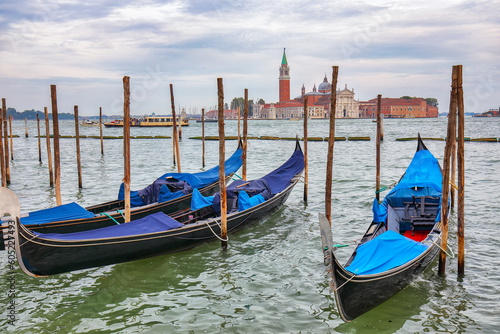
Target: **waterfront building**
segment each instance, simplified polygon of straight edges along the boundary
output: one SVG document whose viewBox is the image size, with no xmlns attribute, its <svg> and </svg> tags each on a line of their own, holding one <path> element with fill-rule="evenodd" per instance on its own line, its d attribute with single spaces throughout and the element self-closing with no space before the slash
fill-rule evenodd
<svg viewBox="0 0 500 334">
<path fill-rule="evenodd" d="M 291 100 L 290 97 L 290 68 L 288 64 L 286 54 L 284 49 L 282 60 L 279 69 L 279 103 L 270 103 L 259 105 L 257 114 L 254 112 L 255 117 L 271 119 L 280 119 L 303 118 L 304 102 L 304 97 L 308 97 L 307 111 L 310 118 L 315 118 L 320 119 L 329 118 L 331 95 L 331 86 L 325 74 L 323 81 L 317 88 L 315 84 L 312 91 L 306 93 L 305 86 L 302 86 L 301 95 Z M 337 90 L 336 113 L 336 118 L 360 118 L 359 103 L 354 98 L 354 89 L 348 89 L 346 84 L 344 90 Z"/>
<path fill-rule="evenodd" d="M 428 105 L 424 99 L 420 98 L 405 99 L 401 98 L 381 98 L 381 112 L 385 118 L 413 118 L 434 117 L 438 117 L 438 108 L 435 106 Z M 361 117 L 374 118 L 376 117 L 377 107 L 377 98 L 366 101 L 360 101 L 359 105 Z"/>
</svg>

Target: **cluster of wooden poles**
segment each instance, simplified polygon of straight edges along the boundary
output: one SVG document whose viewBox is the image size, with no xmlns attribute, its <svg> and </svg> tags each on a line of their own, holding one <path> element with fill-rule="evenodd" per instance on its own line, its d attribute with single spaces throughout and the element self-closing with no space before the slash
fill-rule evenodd
<svg viewBox="0 0 500 334">
<path fill-rule="evenodd" d="M 7 116 L 6 99 L 2 97 L 2 107 L 0 110 L 0 152 L 1 184 L 4 188 L 9 185 L 11 180 L 10 175 L 10 160 L 14 159 L 13 155 L 12 146 L 12 116 L 9 117 L 10 139 L 10 151 L 9 148 L 9 141 L 7 121 Z M 10 152 L 10 159 L 9 156 L 9 150 Z"/>
<path fill-rule="evenodd" d="M 458 190 L 457 230 L 458 242 L 458 276 L 464 276 L 464 103 L 462 83 L 462 65 L 454 65 L 452 71 L 452 84 L 445 151 L 443 166 L 443 175 L 441 209 L 441 226 L 442 236 L 441 240 L 438 273 L 444 276 L 445 269 L 448 232 L 448 211 L 449 193 L 451 193 L 451 206 L 454 207 L 455 189 L 452 187 L 450 192 L 450 184 Z M 336 91 L 338 72 L 338 66 L 333 66 L 332 76 L 331 105 L 326 177 L 325 200 L 325 215 L 331 225 L 331 204 L 333 157 L 333 151 L 335 139 L 335 125 Z M 381 112 L 381 95 L 378 95 L 377 112 L 376 164 L 376 197 L 379 201 L 380 185 L 380 145 L 383 138 L 383 132 Z M 458 186 L 454 186 L 455 180 L 455 161 L 458 161 Z M 307 118 L 304 118 L 304 127 L 306 130 Z M 304 103 L 304 113 L 306 110 L 307 99 Z M 303 139 L 307 142 L 306 132 Z M 303 197 L 306 199 L 306 189 Z M 457 134 L 457 121 L 458 123 L 458 137 Z"/>
<path fill-rule="evenodd" d="M 124 125 L 123 129 L 124 149 L 124 171 L 125 209 L 125 222 L 130 222 L 130 121 L 130 78 L 125 75 L 123 79 L 124 95 Z M 225 140 L 219 140 L 219 182 L 221 197 L 221 232 L 222 248 L 227 250 L 227 203 L 225 177 Z M 177 135 L 177 126 L 175 112 L 175 107 L 173 89 L 173 85 L 170 83 L 171 109 L 172 109 L 173 123 L 174 161 L 177 159 L 178 172 L 181 173 L 179 149 L 179 141 Z M 224 138 L 224 102 L 223 83 L 222 78 L 217 78 L 218 96 L 218 125 L 220 138 Z M 244 119 L 243 132 L 242 179 L 246 180 L 246 172 L 247 168 L 246 163 L 247 132 L 248 106 L 248 90 L 245 89 Z M 204 109 L 202 109 L 202 136 L 204 139 Z M 203 168 L 205 165 L 205 144 L 203 139 L 202 150 L 203 148 Z"/>
<path fill-rule="evenodd" d="M 441 209 L 442 229 L 442 239 L 439 266 L 439 273 L 444 275 L 448 230 L 448 200 L 449 184 L 455 185 L 455 161 L 458 160 L 458 268 L 459 275 L 463 275 L 464 271 L 464 108 L 462 82 L 462 65 L 453 66 L 450 111 L 448 118 L 448 128 L 443 169 L 443 192 Z M 52 117 L 53 121 L 54 155 L 55 174 L 52 170 L 52 163 L 50 145 L 49 124 L 47 107 L 44 108 L 45 114 L 46 135 L 50 178 L 50 185 L 55 187 L 57 205 L 61 205 L 60 180 L 59 136 L 57 106 L 56 85 L 51 85 Z M 336 90 L 338 73 L 338 66 L 333 66 L 327 161 L 325 192 L 325 215 L 331 225 L 331 213 L 333 154 L 335 135 Z M 130 78 L 126 75 L 123 79 L 124 95 L 124 174 L 125 204 L 125 221 L 130 222 Z M 227 249 L 227 205 L 225 177 L 225 140 L 219 140 L 219 179 L 221 195 L 221 228 L 222 249 Z M 2 98 L 2 113 L 0 121 L 0 149 L 2 178 L 2 186 L 10 185 L 9 156 L 6 109 L 6 101 Z M 383 138 L 383 119 L 381 115 L 381 95 L 378 95 L 377 112 L 376 166 L 376 196 L 379 201 L 380 187 L 380 145 Z M 180 136 L 177 132 L 173 87 L 170 83 L 171 106 L 173 119 L 173 160 L 179 173 L 181 172 L 179 145 Z M 246 163 L 248 123 L 248 89 L 244 90 L 243 154 L 242 177 L 246 181 L 247 168 Z M 225 138 L 224 131 L 224 98 L 222 78 L 217 78 L 218 96 L 218 118 L 219 138 Z M 305 167 L 303 200 L 307 203 L 308 191 L 307 117 L 304 117 L 304 151 Z M 76 137 L 78 178 L 79 186 L 82 189 L 82 181 L 79 142 L 78 113 L 78 106 L 74 106 Z M 204 108 L 202 109 L 202 164 L 205 168 Z M 104 154 L 102 126 L 102 111 L 100 107 L 100 124 L 101 154 Z M 41 163 L 40 125 L 37 114 L 39 153 L 39 158 Z M 12 160 L 12 129 L 10 116 L 10 151 Z M 307 104 L 307 96 L 304 100 L 304 115 L 308 115 Z M 451 188 L 452 206 L 454 205 L 455 189 Z M 240 120 L 238 116 L 238 137 L 240 138 Z M 458 114 L 458 138 L 456 137 L 457 129 L 457 112 Z"/>
</svg>

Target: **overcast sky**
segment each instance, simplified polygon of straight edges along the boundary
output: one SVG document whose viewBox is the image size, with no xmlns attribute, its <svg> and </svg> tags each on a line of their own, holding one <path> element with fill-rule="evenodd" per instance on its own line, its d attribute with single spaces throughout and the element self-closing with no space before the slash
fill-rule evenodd
<svg viewBox="0 0 500 334">
<path fill-rule="evenodd" d="M 331 82 L 331 65 L 339 65 L 338 88 L 354 88 L 356 100 L 368 100 L 381 94 L 385 97 L 398 97 L 405 95 L 438 98 L 441 113 L 448 111 L 452 64 L 464 65 L 464 86 L 467 112 L 481 112 L 500 106 L 500 2 L 496 0 L 478 1 L 423 0 L 419 1 L 335 1 L 203 0 L 159 1 L 106 0 L 86 3 L 71 0 L 51 1 L 1 0 L 0 9 L 0 96 L 6 98 L 8 106 L 18 110 L 50 108 L 50 84 L 57 84 L 58 112 L 72 112 L 74 105 L 78 105 L 80 115 L 88 116 L 97 115 L 100 106 L 106 116 L 123 113 L 123 75 L 131 76 L 131 114 L 170 114 L 169 84 L 173 84 L 176 105 L 194 111 L 215 106 L 217 102 L 217 77 L 223 77 L 226 102 L 243 95 L 244 89 L 249 88 L 249 98 L 274 102 L 278 100 L 278 70 L 285 47 L 291 75 L 291 97 L 298 96 L 304 83 L 307 91 L 320 84 L 326 74 Z"/>
</svg>

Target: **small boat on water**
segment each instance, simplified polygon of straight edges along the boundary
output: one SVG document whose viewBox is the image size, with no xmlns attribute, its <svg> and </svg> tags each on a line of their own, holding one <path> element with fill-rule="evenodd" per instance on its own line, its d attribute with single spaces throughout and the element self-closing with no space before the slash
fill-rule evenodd
<svg viewBox="0 0 500 334">
<path fill-rule="evenodd" d="M 81 121 L 80 126 L 85 127 L 90 127 L 99 126 L 99 122 L 87 119 L 85 119 Z"/>
<path fill-rule="evenodd" d="M 132 118 L 130 121 L 130 127 L 173 127 L 173 117 L 153 116 L 147 116 L 142 118 Z M 105 127 L 123 127 L 123 119 L 118 119 L 113 121 L 104 123 Z M 181 126 L 189 126 L 189 119 L 183 118 L 181 122 Z M 179 126 L 179 120 L 177 117 L 177 126 Z"/>
<path fill-rule="evenodd" d="M 325 265 L 331 265 L 332 285 L 338 310 L 343 320 L 349 322 L 388 300 L 407 285 L 410 281 L 426 269 L 439 252 L 441 239 L 441 216 L 442 172 L 437 159 L 427 150 L 419 135 L 417 151 L 406 171 L 398 183 L 383 200 L 380 205 L 375 198 L 373 205 L 373 220 L 344 266 L 339 263 L 334 252 L 339 245 L 333 245 L 331 228 L 325 216 L 320 213 L 320 225 L 323 244 L 325 251 Z"/>
<path fill-rule="evenodd" d="M 219 121 L 216 119 L 204 119 L 204 121 L 200 120 L 196 120 L 196 123 L 204 123 L 202 122 L 209 123 L 216 123 Z"/>
<path fill-rule="evenodd" d="M 76 270 L 130 261 L 191 248 L 198 244 L 217 239 L 221 233 L 220 193 L 209 197 L 202 196 L 195 190 L 190 209 L 168 216 L 161 212 L 127 223 L 81 232 L 63 234 L 59 233 L 39 233 L 26 228 L 15 215 L 2 225 L 6 234 L 5 244 L 7 249 L 14 248 L 21 269 L 30 276 L 46 276 Z M 283 205 L 295 185 L 299 180 L 304 167 L 304 156 L 297 140 L 295 149 L 291 157 L 280 167 L 259 179 L 250 181 L 238 180 L 229 185 L 226 191 L 227 197 L 227 231 L 230 232 L 241 228 L 253 221 L 274 211 Z M 4 203 L 14 203 L 17 199 L 8 198 Z M 2 187 L 5 193 L 10 191 Z"/>
<path fill-rule="evenodd" d="M 168 214 L 189 208 L 191 203 L 192 189 L 197 189 L 202 195 L 209 196 L 219 191 L 219 167 L 218 165 L 206 171 L 195 173 L 167 173 L 157 178 L 154 182 L 143 189 L 136 191 L 131 191 L 131 220 L 139 219 L 151 214 L 161 212 Z M 74 202 L 47 209 L 40 210 L 21 215 L 20 221 L 25 227 L 34 231 L 46 233 L 65 233 L 76 232 L 116 225 L 124 222 L 123 210 L 125 206 L 123 182 L 118 192 L 118 199 L 91 206 L 85 208 Z M 230 179 L 233 175 L 242 165 L 242 142 L 240 141 L 236 151 L 225 162 L 226 181 Z M 0 251 L 4 248 L 0 239 Z"/>
</svg>

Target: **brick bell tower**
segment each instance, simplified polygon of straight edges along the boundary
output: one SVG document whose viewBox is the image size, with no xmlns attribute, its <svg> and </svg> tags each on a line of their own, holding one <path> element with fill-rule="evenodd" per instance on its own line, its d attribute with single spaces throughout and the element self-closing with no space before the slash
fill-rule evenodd
<svg viewBox="0 0 500 334">
<path fill-rule="evenodd" d="M 284 50 L 281 65 L 279 68 L 279 101 L 280 103 L 285 102 L 290 100 L 290 81 L 289 68 L 285 52 L 285 48 Z"/>
</svg>

